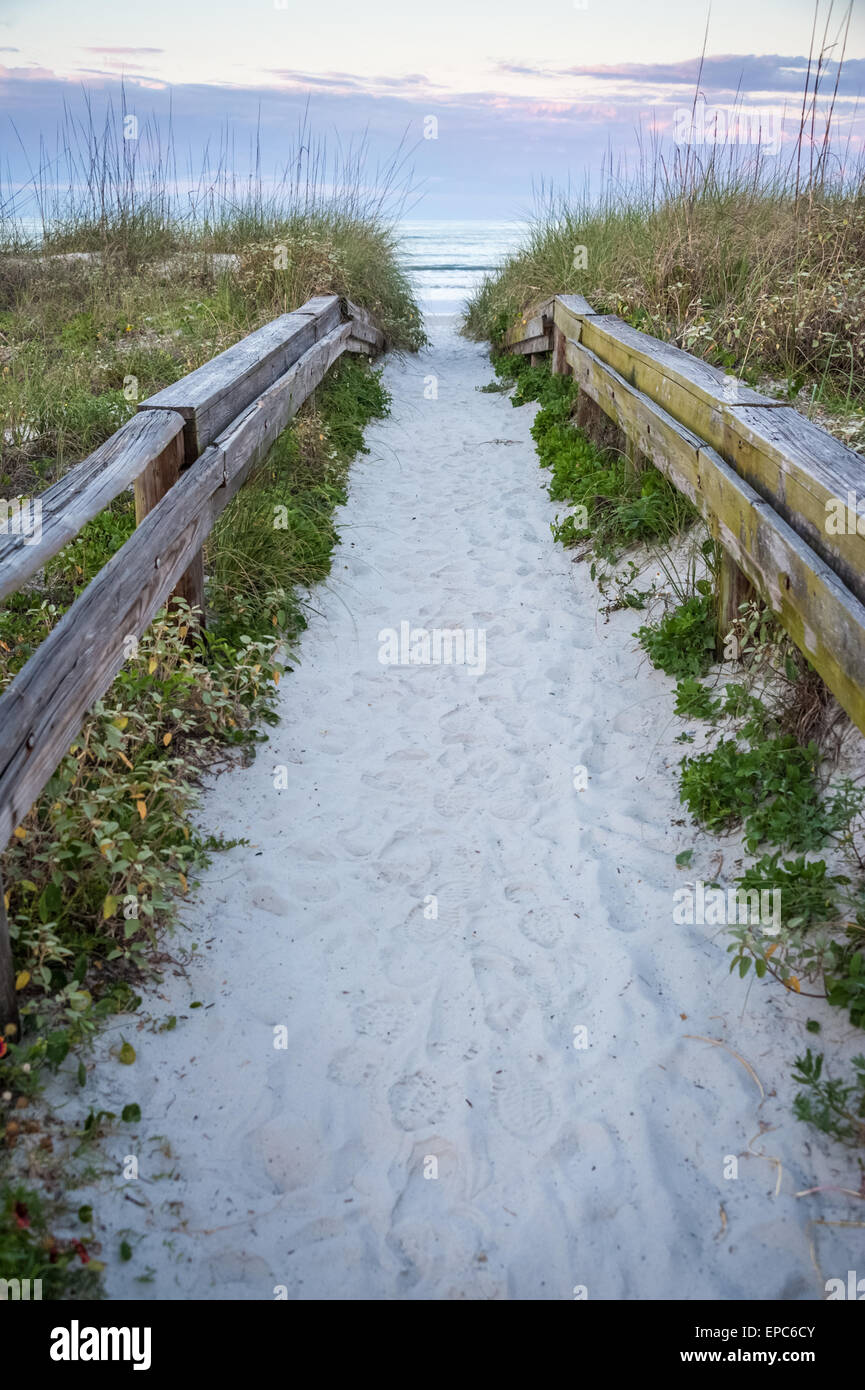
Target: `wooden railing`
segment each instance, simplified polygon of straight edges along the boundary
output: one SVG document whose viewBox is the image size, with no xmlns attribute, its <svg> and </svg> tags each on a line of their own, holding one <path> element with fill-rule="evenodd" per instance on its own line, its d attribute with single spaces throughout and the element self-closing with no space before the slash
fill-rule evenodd
<svg viewBox="0 0 865 1390">
<path fill-rule="evenodd" d="M 579 384 L 586 425 L 585 401 L 598 425 L 607 417 L 621 433 L 623 446 L 637 468 L 647 458 L 692 502 L 723 549 L 719 587 L 719 633 L 728 631 L 742 601 L 755 588 L 862 732 L 865 726 L 865 460 L 787 404 L 763 396 L 691 354 L 637 330 L 615 316 L 596 313 L 582 296 L 560 295 L 540 306 L 505 335 L 507 351 L 533 354 L 552 353 L 551 370 L 571 373 Z"/>
<path fill-rule="evenodd" d="M 139 638 L 172 592 L 203 610 L 202 545 L 219 515 L 259 465 L 281 432 L 336 359 L 347 350 L 372 355 L 386 344 L 365 310 L 335 296 L 320 296 L 259 329 L 196 370 L 139 405 L 137 414 L 90 456 L 42 494 L 41 535 L 0 535 L 0 600 L 17 590 L 130 484 L 135 489 L 136 530 L 75 601 L 0 697 L 0 847 L 5 845 L 48 781 L 80 728 L 87 710 L 107 691 L 124 662 L 129 638 Z M 3 889 L 0 881 L 0 1025 L 8 1038 L 21 1036 Z"/>
</svg>

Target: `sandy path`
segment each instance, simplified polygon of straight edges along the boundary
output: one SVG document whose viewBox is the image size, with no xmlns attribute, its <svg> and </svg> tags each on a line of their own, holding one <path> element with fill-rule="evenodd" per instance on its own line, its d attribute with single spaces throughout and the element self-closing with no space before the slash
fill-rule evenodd
<svg viewBox="0 0 865 1390">
<path fill-rule="evenodd" d="M 603 623 L 589 576 L 550 537 L 551 508 L 528 432 L 533 412 L 474 389 L 492 377 L 484 352 L 438 319 L 432 354 L 386 367 L 394 414 L 369 432 L 371 455 L 356 462 L 331 582 L 318 591 L 298 670 L 283 682 L 283 721 L 252 767 L 223 775 L 205 799 L 203 823 L 254 843 L 217 857 L 187 918 L 205 956 L 187 979 L 172 976 L 148 1005 L 156 1016 L 180 1015 L 175 1032 L 136 1034 L 136 1067 L 99 1066 L 85 1099 L 112 1109 L 137 1099 L 145 1114 L 137 1141 L 114 1133 L 105 1144 L 112 1160 L 139 1154 L 140 1180 L 104 1182 L 95 1205 L 105 1232 L 129 1231 L 135 1258 L 107 1275 L 113 1297 L 272 1298 L 278 1285 L 292 1298 L 568 1298 L 583 1284 L 590 1298 L 819 1298 L 821 1286 L 809 1256 L 807 1219 L 834 1211 L 794 1197 L 795 1189 L 842 1174 L 816 1155 L 802 1168 L 806 1132 L 790 1118 L 789 1061 L 805 1040 L 805 1010 L 765 985 L 747 995 L 708 928 L 674 926 L 675 851 L 695 841 L 676 802 L 669 683 L 639 660 L 628 612 Z M 416 626 L 484 628 L 488 653 L 484 675 L 459 666 L 383 667 L 377 634 L 405 620 Z M 820 1233 L 824 1277 L 855 1267 L 855 1233 Z M 762 1108 L 754 1081 L 732 1055 L 684 1036 L 723 1038 L 750 1060 L 770 1094 Z M 778 1127 L 753 1143 L 785 1165 L 779 1197 L 774 1164 L 745 1154 L 762 1121 Z M 589 768 L 588 791 L 572 786 L 576 764 Z M 739 1154 L 738 1179 L 724 1178 L 725 1156 Z M 288 768 L 288 789 L 274 789 L 277 767 Z M 423 915 L 429 894 L 438 896 L 438 918 Z M 578 1027 L 587 1029 L 587 1048 L 573 1046 Z M 435 374 L 438 399 L 423 396 Z"/>
</svg>

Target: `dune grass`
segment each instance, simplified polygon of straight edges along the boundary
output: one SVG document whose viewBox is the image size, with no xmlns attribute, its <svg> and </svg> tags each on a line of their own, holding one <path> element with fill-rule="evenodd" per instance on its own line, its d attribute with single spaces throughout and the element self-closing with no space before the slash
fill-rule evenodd
<svg viewBox="0 0 865 1390">
<path fill-rule="evenodd" d="M 792 397 L 808 383 L 830 407 L 865 407 L 865 179 L 849 190 L 824 190 L 818 198 L 794 197 L 781 190 L 731 181 L 721 186 L 708 174 L 694 196 L 681 189 L 659 203 L 610 201 L 600 208 L 551 202 L 541 211 L 522 249 L 480 287 L 467 312 L 467 329 L 471 335 L 496 341 L 528 306 L 556 293 L 582 293 L 598 311 L 617 314 L 629 323 L 755 382 L 766 374 L 783 381 Z M 575 246 L 587 246 L 587 269 L 574 268 Z"/>
<path fill-rule="evenodd" d="M 856 444 L 865 434 L 865 168 L 835 134 L 833 104 L 828 102 L 822 126 L 817 125 L 823 66 L 819 54 L 808 74 L 798 128 L 789 144 L 744 146 L 725 138 L 675 145 L 671 157 L 656 137 L 641 145 L 639 163 L 632 175 L 618 177 L 607 167 L 599 197 L 541 188 L 534 216 L 521 247 L 481 283 L 467 308 L 465 332 L 500 345 L 505 331 L 530 307 L 557 293 L 580 293 L 601 312 L 617 314 L 635 327 L 672 342 L 753 383 L 770 378 L 782 392 L 810 411 L 851 415 L 840 433 Z"/>
<path fill-rule="evenodd" d="M 393 349 L 414 350 L 425 341 L 419 313 L 399 258 L 395 224 L 412 187 L 404 149 L 398 149 L 386 166 L 372 169 L 365 143 L 332 155 L 303 121 L 286 153 L 284 168 L 265 181 L 256 149 L 247 178 L 234 174 L 228 140 L 192 175 L 183 176 L 170 131 L 144 120 L 135 139 L 124 139 L 124 116 L 108 104 L 101 120 L 89 104 L 84 122 L 67 117 L 56 138 L 57 157 L 40 163 L 26 188 L 0 191 L 0 406 L 5 424 L 0 439 L 0 495 L 35 491 L 103 441 L 135 410 L 136 401 L 183 375 L 264 323 L 319 293 L 342 294 L 369 310 Z"/>
</svg>

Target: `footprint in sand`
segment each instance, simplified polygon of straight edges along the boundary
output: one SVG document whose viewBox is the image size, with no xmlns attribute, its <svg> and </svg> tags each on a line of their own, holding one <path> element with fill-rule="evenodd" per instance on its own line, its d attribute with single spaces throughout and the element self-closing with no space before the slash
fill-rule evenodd
<svg viewBox="0 0 865 1390">
<path fill-rule="evenodd" d="M 318 873 L 295 872 L 293 867 L 290 879 L 290 891 L 292 899 L 305 903 L 312 904 L 319 908 L 323 901 L 333 899 L 341 890 L 340 884 L 336 876 L 324 869 Z M 285 855 L 290 856 L 290 848 L 286 847 Z"/>
<path fill-rule="evenodd" d="M 490 788 L 486 795 L 487 802 L 490 813 L 497 818 L 508 820 L 519 820 L 537 813 L 539 806 L 538 798 L 528 786 L 517 787 L 510 783 L 500 783 Z"/>
<path fill-rule="evenodd" d="M 481 1025 L 475 1010 L 476 995 L 475 982 L 466 962 L 462 960 L 458 962 L 445 974 L 433 1000 L 428 1019 L 425 1044 L 428 1056 L 437 1063 L 453 1064 L 470 1060 L 479 1054 Z"/>
<path fill-rule="evenodd" d="M 553 1105 L 550 1095 L 540 1082 L 509 1070 L 494 1077 L 491 1087 L 493 1110 L 502 1127 L 513 1135 L 519 1137 L 530 1137 L 542 1131 L 549 1123 L 553 1115 Z"/>
<path fill-rule="evenodd" d="M 547 949 L 553 948 L 563 937 L 563 928 L 558 916 L 546 908 L 539 907 L 534 909 L 528 909 L 521 917 L 519 926 L 522 933 L 528 940 Z"/>
<path fill-rule="evenodd" d="M 390 1043 L 407 1028 L 411 1020 L 411 1012 L 407 1005 L 386 1000 L 379 1000 L 360 1005 L 354 1009 L 352 1017 L 356 1032 L 363 1036 L 370 1036 L 382 1042 Z"/>
<path fill-rule="evenodd" d="M 449 820 L 458 819 L 478 809 L 482 801 L 477 786 L 468 780 L 460 780 L 449 787 L 436 793 L 433 799 L 433 805 L 438 814 Z"/>
<path fill-rule="evenodd" d="M 392 1085 L 388 1093 L 388 1099 L 395 1124 L 404 1130 L 411 1131 L 427 1125 L 438 1124 L 446 1117 L 451 1107 L 451 1097 L 452 1087 L 441 1083 L 430 1072 L 419 1070 L 409 1075 L 404 1076 Z"/>
<path fill-rule="evenodd" d="M 250 907 L 264 911 L 280 918 L 291 917 L 295 905 L 285 897 L 263 884 L 261 887 L 257 887 L 250 893 L 249 902 Z"/>
<path fill-rule="evenodd" d="M 433 858 L 422 846 L 422 842 L 427 836 L 425 829 L 418 829 L 410 835 L 398 834 L 381 853 L 376 861 L 382 876 L 388 881 L 407 885 L 411 885 L 428 881 L 433 867 Z"/>
<path fill-rule="evenodd" d="M 572 910 L 569 905 L 564 904 L 557 910 L 543 906 L 531 888 L 516 885 L 505 887 L 505 895 L 508 900 L 516 904 L 520 915 L 519 928 L 522 934 L 530 941 L 545 948 L 553 948 L 562 938 Z M 576 920 L 570 916 L 570 922 Z"/>
<path fill-rule="evenodd" d="M 525 1014 L 529 1001 L 516 978 L 516 963 L 512 958 L 491 949 L 484 949 L 474 953 L 472 959 L 476 980 L 484 1001 L 485 1019 L 488 1026 L 497 1032 L 504 1033 L 511 1031 L 517 1027 Z"/>
<path fill-rule="evenodd" d="M 451 932 L 457 924 L 457 918 L 453 912 L 443 915 L 441 901 L 442 894 L 438 891 L 435 895 L 438 900 L 437 907 L 438 916 L 434 917 L 425 915 L 432 910 L 432 905 L 425 903 L 418 904 L 409 914 L 405 922 L 394 930 L 394 937 L 399 941 L 407 941 L 421 946 L 430 945 L 440 940 Z"/>
<path fill-rule="evenodd" d="M 372 1082 L 377 1072 L 377 1066 L 356 1047 L 346 1047 L 334 1054 L 327 1071 L 328 1079 L 339 1085 L 352 1088 L 366 1086 Z"/>
<path fill-rule="evenodd" d="M 381 841 L 381 834 L 374 825 L 355 824 L 351 827 L 337 832 L 336 837 L 340 849 L 353 858 L 367 858 L 371 856 Z"/>
</svg>

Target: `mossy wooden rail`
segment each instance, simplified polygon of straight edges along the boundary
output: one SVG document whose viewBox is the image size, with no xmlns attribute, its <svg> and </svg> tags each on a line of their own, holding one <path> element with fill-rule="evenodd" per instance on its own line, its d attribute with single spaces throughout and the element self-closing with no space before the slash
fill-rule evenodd
<svg viewBox="0 0 865 1390">
<path fill-rule="evenodd" d="M 750 586 L 759 592 L 861 731 L 865 732 L 865 460 L 786 404 L 758 394 L 743 383 L 681 349 L 640 332 L 613 315 L 597 313 L 581 295 L 559 295 L 539 306 L 505 334 L 506 351 L 531 354 L 550 353 L 552 371 L 572 373 L 582 392 L 577 422 L 602 433 L 605 416 L 620 433 L 622 446 L 637 465 L 648 459 L 691 501 L 723 548 L 719 592 L 719 633 L 726 632 Z"/>
<path fill-rule="evenodd" d="M 177 593 L 204 612 L 202 545 L 220 514 L 265 457 L 273 443 L 337 358 L 347 350 L 372 355 L 386 344 L 366 310 L 332 295 L 317 297 L 259 329 L 185 377 L 139 405 L 138 413 L 91 455 L 43 493 L 40 535 L 0 535 L 0 600 L 18 590 L 115 497 L 134 486 L 137 529 L 74 602 L 0 697 L 0 846 L 5 845 L 50 778 L 80 728 L 87 710 L 107 691 L 124 662 L 129 638 L 139 638 L 168 597 Z M 19 1037 L 20 1026 L 3 889 L 0 882 L 0 1026 L 5 1037 Z"/>
</svg>

